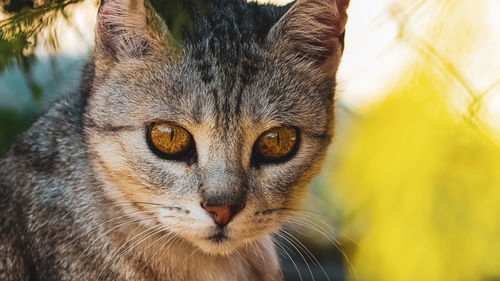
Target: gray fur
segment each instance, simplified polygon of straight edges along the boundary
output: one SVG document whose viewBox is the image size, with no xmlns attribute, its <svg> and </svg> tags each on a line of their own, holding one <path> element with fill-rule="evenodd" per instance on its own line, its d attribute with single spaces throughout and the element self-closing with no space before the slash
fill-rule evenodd
<svg viewBox="0 0 500 281">
<path fill-rule="evenodd" d="M 187 36 L 181 52 L 150 6 L 139 1 L 129 7 L 126 0 L 106 0 L 101 4 L 96 31 L 96 48 L 82 79 L 81 94 L 62 99 L 24 134 L 0 163 L 0 280 L 170 280 L 174 281 L 221 280 L 281 280 L 279 264 L 270 235 L 299 208 L 309 182 L 318 172 L 333 134 L 333 114 L 335 73 L 343 46 L 342 38 L 347 2 L 334 0 L 302 0 L 288 7 L 259 6 L 233 0 L 214 0 L 212 17 L 204 18 L 198 13 L 197 32 Z M 174 122 L 184 127 L 193 135 L 196 145 L 196 158 L 191 162 L 173 161 L 159 158 L 149 150 L 145 137 L 147 125 L 155 121 Z M 284 125 L 297 127 L 300 132 L 300 145 L 295 156 L 283 163 L 268 164 L 256 163 L 252 157 L 253 144 L 260 134 L 271 128 Z M 239 202 L 246 205 L 224 229 L 225 240 L 208 239 L 219 231 L 210 217 L 200 206 L 201 200 L 211 200 L 222 206 Z M 331 11 L 333 20 L 327 23 L 339 25 L 323 34 L 318 27 L 309 38 L 316 49 L 307 44 L 307 31 L 297 31 L 297 22 L 318 19 L 324 24 L 325 14 L 319 11 Z"/>
</svg>

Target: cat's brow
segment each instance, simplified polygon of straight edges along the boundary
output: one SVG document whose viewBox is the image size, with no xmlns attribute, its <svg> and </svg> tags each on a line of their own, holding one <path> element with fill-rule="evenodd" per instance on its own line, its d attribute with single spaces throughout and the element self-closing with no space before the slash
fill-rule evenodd
<svg viewBox="0 0 500 281">
<path fill-rule="evenodd" d="M 102 124 L 98 124 L 92 120 L 88 120 L 88 124 L 86 125 L 87 127 L 95 129 L 100 132 L 112 132 L 129 131 L 133 131 L 138 129 L 138 126 L 126 125 L 120 125 L 106 124 L 108 123 Z"/>
<path fill-rule="evenodd" d="M 317 139 L 327 139 L 331 137 L 331 136 L 328 132 L 321 134 L 316 133 L 312 132 L 306 132 L 306 134 L 312 138 Z"/>
</svg>

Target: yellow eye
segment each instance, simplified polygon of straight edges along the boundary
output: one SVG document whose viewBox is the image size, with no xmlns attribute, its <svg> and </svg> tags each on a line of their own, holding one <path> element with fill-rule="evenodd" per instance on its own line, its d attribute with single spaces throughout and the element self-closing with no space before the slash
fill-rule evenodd
<svg viewBox="0 0 500 281">
<path fill-rule="evenodd" d="M 282 159 L 291 154 L 296 146 L 298 137 L 296 129 L 289 127 L 280 127 L 271 129 L 263 133 L 258 139 L 256 143 L 256 147 L 258 154 L 269 160 L 278 160 Z"/>
<path fill-rule="evenodd" d="M 177 125 L 170 123 L 160 123 L 158 124 L 154 123 L 149 127 L 148 134 L 148 140 L 154 152 L 159 152 L 164 155 L 160 156 L 176 156 L 180 155 L 189 150 L 193 143 L 192 137 L 187 130 Z"/>
</svg>

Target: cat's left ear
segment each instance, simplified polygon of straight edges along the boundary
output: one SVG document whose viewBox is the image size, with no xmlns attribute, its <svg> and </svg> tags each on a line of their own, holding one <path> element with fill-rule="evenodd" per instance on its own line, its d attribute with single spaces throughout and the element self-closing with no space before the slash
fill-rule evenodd
<svg viewBox="0 0 500 281">
<path fill-rule="evenodd" d="M 334 77 L 338 67 L 344 46 L 345 27 L 347 20 L 347 14 L 346 10 L 349 4 L 349 0 L 297 0 L 272 29 L 268 35 L 267 41 L 270 46 L 272 51 L 277 55 L 280 60 L 286 60 L 296 67 L 309 71 L 316 71 L 317 74 L 323 77 Z"/>
</svg>

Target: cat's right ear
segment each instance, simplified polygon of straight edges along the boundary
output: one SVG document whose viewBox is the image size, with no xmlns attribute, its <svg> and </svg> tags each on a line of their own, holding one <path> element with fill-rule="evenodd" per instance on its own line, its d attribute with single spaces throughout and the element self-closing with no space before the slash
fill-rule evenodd
<svg viewBox="0 0 500 281">
<path fill-rule="evenodd" d="M 96 42 L 95 51 L 96 59 L 113 60 L 120 60 L 130 58 L 139 58 L 147 55 L 159 49 L 168 49 L 168 31 L 164 23 L 150 6 L 146 6 L 143 0 L 102 0 L 98 10 L 96 29 L 95 31 L 96 37 Z"/>
</svg>

